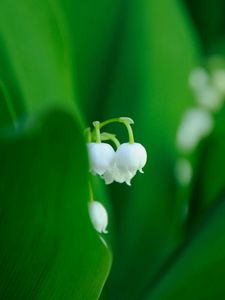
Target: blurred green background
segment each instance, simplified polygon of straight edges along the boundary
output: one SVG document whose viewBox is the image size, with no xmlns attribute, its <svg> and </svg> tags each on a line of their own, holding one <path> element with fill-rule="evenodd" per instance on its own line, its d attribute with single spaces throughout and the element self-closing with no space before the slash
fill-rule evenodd
<svg viewBox="0 0 225 300">
<path fill-rule="evenodd" d="M 107 0 L 63 0 L 24 0 L 18 1 L 0 0 L 0 170 L 1 174 L 0 193 L 0 241 L 0 300 L 41 300 L 94 299 L 131 300 L 135 299 L 164 300 L 188 299 L 197 300 L 224 299 L 225 253 L 225 122 L 224 94 L 221 94 L 221 106 L 215 111 L 206 110 L 214 124 L 211 131 L 199 141 L 198 145 L 189 153 L 183 152 L 176 144 L 177 132 L 181 125 L 186 111 L 200 106 L 190 84 L 190 75 L 196 68 L 203 67 L 212 81 L 216 70 L 225 71 L 225 2 L 221 0 L 180 1 L 170 0 Z M 109 234 L 100 237 L 92 226 L 88 213 L 88 160 L 83 130 L 94 121 L 121 116 L 131 117 L 135 122 L 134 127 L 135 139 L 146 147 L 148 154 L 148 161 L 143 175 L 138 175 L 133 179 L 131 187 L 117 183 L 107 186 L 97 177 L 92 178 L 95 200 L 102 202 L 107 209 L 109 216 Z M 179 158 L 185 159 L 192 172 L 188 182 L 182 183 L 173 171 Z M 119 126 L 109 127 L 123 142 L 127 141 L 126 131 Z"/>
</svg>

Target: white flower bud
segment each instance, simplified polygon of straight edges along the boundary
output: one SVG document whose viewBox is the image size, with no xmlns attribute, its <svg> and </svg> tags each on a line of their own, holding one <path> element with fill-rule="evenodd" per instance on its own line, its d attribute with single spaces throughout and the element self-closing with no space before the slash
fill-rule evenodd
<svg viewBox="0 0 225 300">
<path fill-rule="evenodd" d="M 219 91 L 212 86 L 210 85 L 208 85 L 201 89 L 196 93 L 196 100 L 199 105 L 208 110 L 214 112 L 218 111 L 222 106 L 223 102 L 223 98 Z"/>
<path fill-rule="evenodd" d="M 212 131 L 214 123 L 211 114 L 205 110 L 201 108 L 193 108 L 188 110 L 187 110 L 184 116 L 180 126 L 178 129 L 176 139 L 177 147 L 181 150 L 187 152 L 187 153 L 193 151 L 197 146 L 201 139 L 207 136 Z"/>
<path fill-rule="evenodd" d="M 115 163 L 113 168 L 104 173 L 102 177 L 105 181 L 106 184 L 110 184 L 114 181 L 119 182 L 117 183 L 122 183 L 126 182 L 129 185 L 131 185 L 130 180 L 135 176 L 136 172 L 123 171 L 118 168 Z"/>
<path fill-rule="evenodd" d="M 225 70 L 223 69 L 217 69 L 213 71 L 212 76 L 212 81 L 215 88 L 224 95 L 225 93 Z"/>
<path fill-rule="evenodd" d="M 110 145 L 106 143 L 88 143 L 87 146 L 88 146 L 88 150 L 91 167 L 90 166 L 90 171 L 94 173 L 95 174 L 102 175 L 108 170 L 113 167 L 115 155 L 115 152 L 111 145 Z"/>
<path fill-rule="evenodd" d="M 210 80 L 208 72 L 203 68 L 199 67 L 195 69 L 190 73 L 189 80 L 189 84 L 192 89 L 196 91 L 201 90 L 208 84 Z"/>
<path fill-rule="evenodd" d="M 91 221 L 95 229 L 100 233 L 107 233 L 107 230 L 106 230 L 108 223 L 108 215 L 106 210 L 102 204 L 100 202 L 96 201 L 91 201 L 89 204 L 89 213 Z"/>
<path fill-rule="evenodd" d="M 137 143 L 125 143 L 120 145 L 117 150 L 115 154 L 115 162 L 112 168 L 108 169 L 102 176 L 106 184 L 110 184 L 114 181 L 121 183 L 125 182 L 129 185 L 131 185 L 130 181 L 136 174 L 138 170 L 143 173 L 142 169 L 146 163 L 147 159 L 147 154 L 145 148 L 141 144 Z"/>
<path fill-rule="evenodd" d="M 175 174 L 176 178 L 180 185 L 184 186 L 188 186 L 189 185 L 192 178 L 193 170 L 190 161 L 185 158 L 179 158 L 176 163 L 175 168 Z"/>
<path fill-rule="evenodd" d="M 127 179 L 131 178 L 135 175 L 138 170 L 142 173 L 144 173 L 142 169 L 145 165 L 147 161 L 147 153 L 145 149 L 141 144 L 137 143 L 125 143 L 120 145 L 116 152 L 115 157 L 115 163 L 118 169 L 120 174 L 127 174 Z"/>
</svg>

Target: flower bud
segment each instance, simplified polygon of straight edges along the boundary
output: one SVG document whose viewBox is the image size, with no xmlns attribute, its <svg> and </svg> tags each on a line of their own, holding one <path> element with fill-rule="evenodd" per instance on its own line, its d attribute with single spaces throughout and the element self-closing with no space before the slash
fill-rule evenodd
<svg viewBox="0 0 225 300">
<path fill-rule="evenodd" d="M 198 145 L 201 140 L 205 137 L 209 135 L 209 134 L 212 130 L 214 125 L 214 121 L 210 113 L 204 109 L 200 108 L 192 108 L 188 110 L 187 110 L 183 117 L 182 121 L 179 128 L 178 129 L 176 139 L 176 143 L 178 148 L 183 151 L 187 153 L 189 153 L 193 151 Z"/>
<path fill-rule="evenodd" d="M 90 171 L 94 173 L 95 174 L 102 175 L 113 166 L 115 154 L 115 152 L 111 145 L 110 145 L 106 143 L 88 143 L 87 146 L 88 146 L 88 150 L 91 167 L 90 166 Z"/>
<path fill-rule="evenodd" d="M 113 167 L 113 168 L 104 173 L 102 177 L 105 181 L 106 184 L 110 184 L 115 181 L 115 182 L 122 183 L 126 182 L 129 186 L 131 185 L 130 180 L 135 176 L 136 172 L 130 173 L 132 172 L 127 171 L 123 171 L 119 169 L 116 165 L 115 163 Z"/>
<path fill-rule="evenodd" d="M 134 176 L 138 170 L 142 173 L 144 173 L 142 169 L 145 165 L 147 161 L 147 153 L 144 147 L 139 143 L 132 143 L 134 144 L 129 143 L 125 143 L 120 145 L 116 152 L 115 159 L 115 161 L 116 165 L 121 172 L 129 172 Z"/>
<path fill-rule="evenodd" d="M 95 229 L 100 233 L 107 233 L 107 230 L 106 230 L 108 223 L 108 215 L 106 210 L 102 204 L 100 202 L 96 201 L 91 201 L 89 204 L 89 213 L 91 221 Z"/>
</svg>

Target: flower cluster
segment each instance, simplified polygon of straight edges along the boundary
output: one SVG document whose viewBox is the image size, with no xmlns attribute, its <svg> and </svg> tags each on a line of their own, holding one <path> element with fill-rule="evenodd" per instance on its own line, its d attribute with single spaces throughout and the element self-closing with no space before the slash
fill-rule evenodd
<svg viewBox="0 0 225 300">
<path fill-rule="evenodd" d="M 106 184 L 110 184 L 113 182 L 124 183 L 124 182 L 130 185 L 131 179 L 136 175 L 137 171 L 143 172 L 143 167 L 145 166 L 147 159 L 147 153 L 144 147 L 139 143 L 134 142 L 133 133 L 130 125 L 134 122 L 128 118 L 118 118 L 118 122 L 122 123 L 128 128 L 129 138 L 129 142 L 120 145 L 117 140 L 116 146 L 117 146 L 116 152 L 111 145 L 103 142 L 101 142 L 101 132 L 96 132 L 96 130 L 99 131 L 102 123 L 94 122 L 95 129 L 92 136 L 96 137 L 96 141 L 94 142 L 92 141 L 87 144 L 90 162 L 90 170 L 92 174 L 96 175 L 100 175 L 104 180 Z M 116 136 L 108 133 L 104 133 L 103 136 L 104 139 L 110 139 L 115 141 Z M 100 138 L 100 140 L 97 140 L 97 136 Z"/>
<path fill-rule="evenodd" d="M 177 161 L 175 167 L 175 175 L 179 184 L 183 186 L 187 186 L 190 184 L 193 172 L 192 168 L 191 159 L 190 160 L 192 154 L 197 148 L 200 142 L 205 138 L 210 135 L 213 130 L 215 121 L 214 115 L 223 107 L 225 99 L 225 62 L 223 58 L 217 57 L 212 57 L 206 61 L 206 67 L 197 67 L 190 73 L 189 80 L 189 85 L 194 96 L 195 106 L 190 107 L 184 112 L 176 134 L 176 143 L 177 149 L 181 156 Z"/>
<path fill-rule="evenodd" d="M 141 144 L 137 143 L 129 144 L 131 143 L 122 143 L 115 152 L 111 145 L 104 143 L 89 143 L 88 148 L 91 166 L 91 171 L 94 175 L 98 174 L 104 179 L 106 184 L 110 184 L 114 181 L 120 183 L 127 183 L 129 186 L 132 178 L 136 175 L 137 171 L 144 173 L 142 169 L 146 163 L 147 159 L 146 149 Z"/>
<path fill-rule="evenodd" d="M 136 175 L 137 171 L 143 173 L 143 168 L 147 161 L 147 152 L 142 144 L 134 142 L 134 137 L 131 125 L 134 123 L 132 119 L 123 117 L 120 118 L 116 118 L 110 119 L 101 123 L 97 121 L 93 122 L 94 127 L 92 131 L 90 128 L 86 128 L 87 142 L 87 146 L 90 164 L 90 172 L 94 175 L 98 175 L 104 180 L 106 184 L 110 184 L 114 182 L 122 183 L 126 183 L 127 185 L 131 185 L 131 179 Z M 93 200 L 93 192 L 90 184 L 90 194 L 89 213 L 91 221 L 95 229 L 100 233 L 107 233 L 108 218 L 107 211 L 101 203 Z M 128 142 L 120 144 L 119 140 L 117 139 L 115 135 L 107 132 L 101 132 L 102 127 L 114 122 L 118 122 L 126 126 L 129 138 Z M 116 147 L 116 150 L 109 144 L 104 141 L 108 141 L 108 140 L 114 143 Z"/>
</svg>

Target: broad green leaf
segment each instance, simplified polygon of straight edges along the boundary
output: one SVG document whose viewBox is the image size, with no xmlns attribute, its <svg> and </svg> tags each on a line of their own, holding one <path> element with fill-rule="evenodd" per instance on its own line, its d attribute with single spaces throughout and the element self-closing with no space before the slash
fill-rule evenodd
<svg viewBox="0 0 225 300">
<path fill-rule="evenodd" d="M 225 241 L 224 237 L 225 223 L 225 209 L 224 196 L 222 200 L 213 211 L 212 210 L 198 230 L 192 233 L 193 239 L 187 242 L 174 258 L 174 264 L 169 267 L 167 272 L 155 287 L 155 290 L 143 299 L 156 300 L 187 300 L 191 299 L 196 300 L 200 300 L 223 299 L 224 295 L 224 280 L 225 272 L 224 268 L 225 260 Z"/>
<path fill-rule="evenodd" d="M 124 20 L 124 14 L 126 14 L 127 6 L 123 1 L 113 0 L 104 1 L 104 0 L 73 1 L 69 0 L 61 0 L 71 31 L 71 40 L 73 48 L 73 56 L 76 57 L 74 66 L 76 69 L 76 86 L 78 83 L 81 101 L 80 104 L 86 116 L 93 122 L 92 118 L 98 119 L 101 114 L 101 107 L 105 101 L 109 91 L 120 45 L 122 34 L 121 30 Z"/>
<path fill-rule="evenodd" d="M 80 128 L 72 115 L 57 109 L 42 116 L 27 119 L 17 132 L 8 130 L 1 131 L 0 146 L 0 170 L 1 174 L 0 193 L 1 228 L 0 233 L 1 246 L 0 253 L 0 298 L 13 300 L 38 299 L 42 300 L 81 299 L 97 299 L 108 274 L 111 260 L 109 251 L 91 225 L 88 214 L 88 171 L 86 149 Z"/>
<path fill-rule="evenodd" d="M 12 102 L 10 98 L 7 90 L 4 84 L 0 80 L 0 127 L 9 126 L 13 124 L 16 125 L 16 117 L 14 109 L 12 105 Z"/>
<path fill-rule="evenodd" d="M 174 162 L 177 156 L 175 146 L 175 134 L 183 112 L 192 102 L 192 96 L 188 87 L 188 74 L 197 63 L 197 42 L 185 10 L 177 1 L 165 1 L 134 1 L 130 2 L 124 22 L 125 32 L 117 69 L 115 73 L 105 110 L 105 117 L 121 115 L 129 116 L 135 120 L 134 130 L 137 142 L 140 142 L 146 146 L 149 156 L 144 175 L 137 175 L 133 180 L 131 188 L 124 186 L 115 186 L 112 195 L 112 200 L 115 204 L 116 215 L 119 235 L 115 252 L 114 267 L 108 283 L 109 299 L 139 299 L 139 295 L 148 283 L 153 281 L 156 274 L 180 242 L 182 229 L 182 217 L 183 211 L 177 209 L 180 205 L 176 198 L 176 185 L 173 175 Z M 174 224 L 174 218 L 176 213 L 180 213 L 180 224 Z"/>
<path fill-rule="evenodd" d="M 16 115 L 20 116 L 26 113 L 35 113 L 55 104 L 70 107 L 71 110 L 78 111 L 74 104 L 74 92 L 72 70 L 69 35 L 65 20 L 61 9 L 57 1 L 32 1 L 24 0 L 17 2 L 11 0 L 7 1 L 3 0 L 0 4 L 0 41 L 1 45 L 0 56 L 0 79 L 6 87 L 11 98 Z"/>
<path fill-rule="evenodd" d="M 224 40 L 224 33 L 225 35 L 224 26 L 224 18 L 225 2 L 222 0 L 206 0 L 208 1 L 201 0 L 197 1 L 193 0 L 185 0 L 186 4 L 193 19 L 193 22 L 197 30 L 203 46 L 206 53 L 211 53 L 218 41 L 222 39 Z"/>
</svg>

